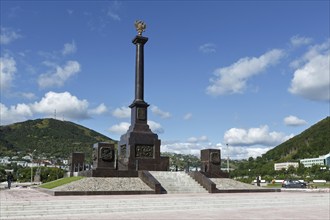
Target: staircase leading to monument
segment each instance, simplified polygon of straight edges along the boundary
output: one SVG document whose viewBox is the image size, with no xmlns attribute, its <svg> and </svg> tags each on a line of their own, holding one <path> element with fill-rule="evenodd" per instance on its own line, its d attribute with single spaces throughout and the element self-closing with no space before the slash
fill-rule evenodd
<svg viewBox="0 0 330 220">
<path fill-rule="evenodd" d="M 151 175 L 155 177 L 166 191 L 170 194 L 177 193 L 208 193 L 206 189 L 205 189 L 185 172 L 179 172 L 157 171 L 149 171 Z"/>
</svg>

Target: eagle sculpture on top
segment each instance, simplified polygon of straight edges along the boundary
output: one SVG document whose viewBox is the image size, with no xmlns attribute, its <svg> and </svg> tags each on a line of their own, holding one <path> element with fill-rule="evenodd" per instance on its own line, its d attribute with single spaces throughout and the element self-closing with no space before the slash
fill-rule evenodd
<svg viewBox="0 0 330 220">
<path fill-rule="evenodd" d="M 137 20 L 136 22 L 135 20 L 135 26 L 138 33 L 138 35 L 142 35 L 142 32 L 144 32 L 146 28 L 146 24 L 142 21 L 141 20 Z"/>
</svg>

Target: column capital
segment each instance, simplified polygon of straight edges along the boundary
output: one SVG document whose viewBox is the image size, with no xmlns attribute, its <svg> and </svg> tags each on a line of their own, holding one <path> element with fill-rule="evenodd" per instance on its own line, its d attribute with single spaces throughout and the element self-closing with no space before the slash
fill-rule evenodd
<svg viewBox="0 0 330 220">
<path fill-rule="evenodd" d="M 133 103 L 128 107 L 132 108 L 136 106 L 137 107 L 142 107 L 146 108 L 149 107 L 149 104 L 147 103 L 143 100 L 134 100 Z"/>
<path fill-rule="evenodd" d="M 142 37 L 144 36 L 137 35 L 132 41 L 133 44 L 143 44 L 144 45 L 148 40 L 148 38 L 146 37 Z"/>
</svg>

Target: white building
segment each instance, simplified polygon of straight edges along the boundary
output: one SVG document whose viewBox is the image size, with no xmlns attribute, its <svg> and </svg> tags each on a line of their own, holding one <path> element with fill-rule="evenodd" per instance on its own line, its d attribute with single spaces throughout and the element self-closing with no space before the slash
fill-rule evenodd
<svg viewBox="0 0 330 220">
<path fill-rule="evenodd" d="M 306 167 L 312 167 L 314 165 L 326 166 L 330 166 L 330 153 L 322 156 L 317 157 L 319 158 L 311 158 L 301 159 L 300 162 L 301 163 Z"/>
<path fill-rule="evenodd" d="M 27 156 L 22 157 L 22 159 L 26 160 L 31 161 L 32 159 L 30 155 L 25 155 Z"/>
<path fill-rule="evenodd" d="M 286 170 L 291 166 L 295 167 L 293 168 L 297 168 L 299 167 L 299 163 L 297 162 L 285 162 L 283 163 L 275 163 L 274 166 L 274 170 L 278 171 L 279 170 L 285 169 Z"/>
<path fill-rule="evenodd" d="M 28 163 L 25 161 L 17 161 L 17 165 L 19 166 L 26 167 L 28 166 Z"/>
<path fill-rule="evenodd" d="M 5 164 L 10 164 L 10 157 L 3 157 L 1 158 L 0 159 L 0 164 L 7 165 Z"/>
</svg>

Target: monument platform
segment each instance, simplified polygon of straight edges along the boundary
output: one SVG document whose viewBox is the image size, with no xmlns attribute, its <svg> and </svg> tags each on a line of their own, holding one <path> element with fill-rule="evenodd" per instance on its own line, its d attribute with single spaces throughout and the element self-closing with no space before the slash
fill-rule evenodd
<svg viewBox="0 0 330 220">
<path fill-rule="evenodd" d="M 210 179 L 199 172 L 192 172 L 188 173 L 182 172 L 150 171 L 137 171 L 138 175 L 135 177 L 86 177 L 82 179 L 50 190 L 41 188 L 37 189 L 53 196 L 89 195 L 123 195 L 146 194 L 180 194 L 209 193 L 234 193 L 281 192 L 281 189 L 269 189 L 242 183 L 231 179 L 221 178 L 214 178 Z M 202 182 L 200 178 L 203 178 Z"/>
</svg>

